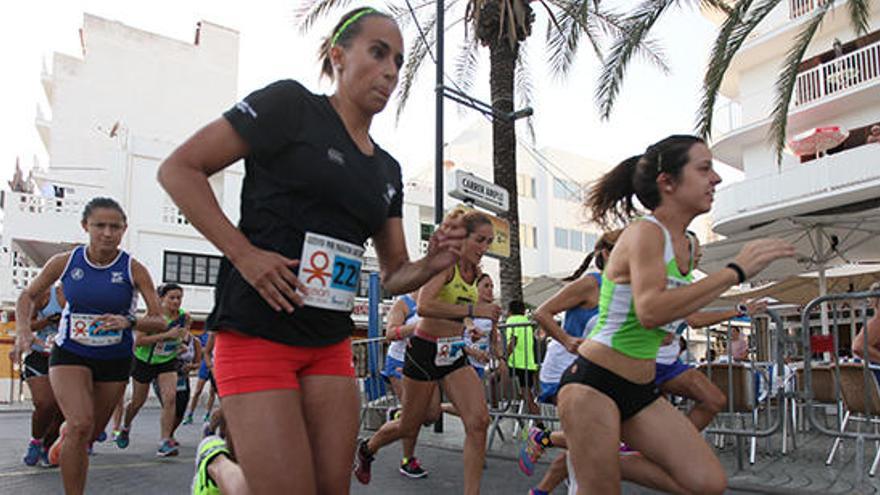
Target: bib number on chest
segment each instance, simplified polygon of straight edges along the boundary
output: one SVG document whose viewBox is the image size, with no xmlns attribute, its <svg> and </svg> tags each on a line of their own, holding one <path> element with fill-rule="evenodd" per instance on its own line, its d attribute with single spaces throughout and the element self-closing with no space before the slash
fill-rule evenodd
<svg viewBox="0 0 880 495">
<path fill-rule="evenodd" d="M 307 233 L 304 240 L 301 261 L 300 279 L 308 288 L 309 293 L 304 299 L 305 305 L 320 308 L 341 311 L 351 311 L 354 306 L 355 298 L 360 278 L 364 248 L 360 246 L 319 234 Z"/>
<path fill-rule="evenodd" d="M 436 343 L 436 352 L 434 362 L 435 366 L 448 366 L 454 364 L 457 359 L 461 356 L 467 344 L 463 339 L 456 337 L 449 337 L 447 338 L 439 338 Z"/>
<path fill-rule="evenodd" d="M 81 314 L 70 314 L 70 331 L 71 339 L 80 344 L 94 347 L 107 346 L 118 344 L 122 339 L 122 330 L 101 330 L 101 323 L 96 321 L 99 315 Z"/>
<path fill-rule="evenodd" d="M 154 353 L 157 356 L 161 357 L 165 357 L 176 354 L 179 344 L 175 339 L 171 341 L 165 341 L 158 344 Z"/>
</svg>

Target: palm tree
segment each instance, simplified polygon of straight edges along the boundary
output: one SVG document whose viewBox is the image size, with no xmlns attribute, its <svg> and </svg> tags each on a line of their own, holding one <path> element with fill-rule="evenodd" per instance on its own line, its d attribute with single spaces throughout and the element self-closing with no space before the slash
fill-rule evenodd
<svg viewBox="0 0 880 495">
<path fill-rule="evenodd" d="M 703 137 L 711 136 L 713 113 L 719 90 L 725 75 L 734 57 L 752 32 L 782 0 L 737 0 L 728 4 L 720 0 L 700 0 L 708 8 L 723 10 L 727 15 L 715 40 L 704 78 L 701 101 L 697 117 L 696 132 Z M 609 116 L 623 80 L 630 55 L 655 24 L 658 18 L 671 6 L 677 4 L 677 0 L 645 0 L 624 20 L 623 35 L 616 40 L 606 61 L 595 96 L 604 119 Z M 769 137 L 775 149 L 780 163 L 785 144 L 788 114 L 799 66 L 808 47 L 828 12 L 834 7 L 834 0 L 819 0 L 814 10 L 788 50 L 775 84 L 776 91 Z M 849 19 L 855 31 L 860 35 L 867 33 L 870 11 L 870 0 L 847 0 Z"/>
<path fill-rule="evenodd" d="M 567 75 L 574 61 L 581 40 L 586 37 L 597 56 L 601 58 L 600 39 L 607 34 L 621 34 L 618 16 L 602 10 L 597 0 L 539 0 L 533 3 L 525 0 L 447 0 L 445 17 L 453 20 L 444 29 L 461 24 L 465 26 L 465 38 L 455 62 L 453 85 L 464 93 L 471 89 L 479 60 L 478 49 L 483 46 L 489 50 L 491 106 L 502 115 L 513 111 L 516 92 L 520 104 L 525 106 L 531 102 L 531 86 L 526 60 L 521 55 L 521 48 L 531 34 L 535 18 L 532 5 L 541 5 L 548 14 L 546 42 L 548 49 L 548 63 L 554 75 L 560 77 Z M 516 135 L 513 121 L 492 117 L 493 161 L 494 182 L 508 191 L 511 199 L 509 211 L 501 216 L 510 223 L 511 256 L 501 260 L 500 280 L 502 301 L 522 300 L 522 282 L 519 240 L 518 194 L 516 180 Z M 389 9 L 403 29 L 413 24 L 416 30 L 401 78 L 397 112 L 399 117 L 409 99 L 413 85 L 426 57 L 433 58 L 431 48 L 434 44 L 436 32 L 435 1 L 425 0 L 414 4 L 409 0 L 389 4 Z M 298 13 L 301 29 L 307 30 L 320 18 L 336 8 L 347 5 L 347 0 L 311 0 Z M 637 42 L 634 51 L 643 54 L 666 69 L 662 58 L 651 50 L 648 41 Z"/>
</svg>

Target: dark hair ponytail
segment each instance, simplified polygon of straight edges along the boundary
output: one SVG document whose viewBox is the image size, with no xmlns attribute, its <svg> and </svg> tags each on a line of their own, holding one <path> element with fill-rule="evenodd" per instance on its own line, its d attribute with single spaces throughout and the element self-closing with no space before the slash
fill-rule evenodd
<svg viewBox="0 0 880 495">
<path fill-rule="evenodd" d="M 362 21 L 367 18 L 377 16 L 393 20 L 389 15 L 369 7 L 359 7 L 344 14 L 334 27 L 329 35 L 323 39 L 319 49 L 319 59 L 321 62 L 321 76 L 326 76 L 329 80 L 333 81 L 334 77 L 334 70 L 330 55 L 330 51 L 333 46 L 339 45 L 347 48 L 351 45 L 351 41 L 360 33 Z"/>
<path fill-rule="evenodd" d="M 600 271 L 604 269 L 605 262 L 607 261 L 603 252 L 605 250 L 611 251 L 620 235 L 623 229 L 616 229 L 618 230 L 608 231 L 603 234 L 596 243 L 593 250 L 585 258 L 581 265 L 569 276 L 561 280 L 565 282 L 570 282 L 578 279 L 586 270 L 594 259 L 597 267 Z"/>
<path fill-rule="evenodd" d="M 639 213 L 633 201 L 634 196 L 647 210 L 652 210 L 659 206 L 661 198 L 656 179 L 660 173 L 668 173 L 675 181 L 680 177 L 682 168 L 689 162 L 689 150 L 695 144 L 704 142 L 701 138 L 689 135 L 672 135 L 648 147 L 644 154 L 631 157 L 622 162 L 609 172 L 602 176 L 590 192 L 586 205 L 590 209 L 592 220 L 605 228 L 617 223 L 626 223 Z"/>
<path fill-rule="evenodd" d="M 590 210 L 592 219 L 601 226 L 606 227 L 616 222 L 624 223 L 636 214 L 637 210 L 633 201 L 634 192 L 633 181 L 637 164 L 641 158 L 640 154 L 624 160 L 609 172 L 603 175 L 591 189 L 587 199 L 587 206 Z"/>
</svg>

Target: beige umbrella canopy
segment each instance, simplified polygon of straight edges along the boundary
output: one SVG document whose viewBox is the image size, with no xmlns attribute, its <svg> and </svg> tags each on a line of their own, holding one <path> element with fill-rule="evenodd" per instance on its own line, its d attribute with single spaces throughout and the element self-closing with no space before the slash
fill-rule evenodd
<svg viewBox="0 0 880 495">
<path fill-rule="evenodd" d="M 745 299 L 768 297 L 784 303 L 804 305 L 819 296 L 819 272 L 811 272 L 802 275 L 790 277 L 778 282 L 769 284 L 745 291 L 733 291 L 723 294 L 721 299 L 726 301 L 735 302 Z M 873 264 L 867 265 L 858 265 L 853 264 L 836 267 L 826 270 L 825 275 L 828 294 L 858 291 L 866 291 L 871 284 L 880 280 L 880 265 Z"/>
</svg>

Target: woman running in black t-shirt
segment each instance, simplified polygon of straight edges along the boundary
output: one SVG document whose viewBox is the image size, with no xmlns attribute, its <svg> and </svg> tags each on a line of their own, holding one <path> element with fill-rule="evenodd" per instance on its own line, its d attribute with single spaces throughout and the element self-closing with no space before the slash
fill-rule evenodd
<svg viewBox="0 0 880 495">
<path fill-rule="evenodd" d="M 235 439 L 235 465 L 221 440 L 209 437 L 200 445 L 194 494 L 220 488 L 223 493 L 348 493 L 358 427 L 359 399 L 354 376 L 350 338 L 354 326 L 350 316 L 360 275 L 365 240 L 373 238 L 385 288 L 395 294 L 412 291 L 455 262 L 465 233 L 460 223 L 448 222 L 432 238 L 426 258 L 409 262 L 401 219 L 403 185 L 399 164 L 369 137 L 372 117 L 383 109 L 396 86 L 403 59 L 401 34 L 392 17 L 369 8 L 359 8 L 344 15 L 322 46 L 322 73 L 338 83 L 333 96 L 315 95 L 294 81 L 279 81 L 253 93 L 181 145 L 160 167 L 159 181 L 196 228 L 225 254 L 218 277 L 215 306 L 207 324 L 216 331 L 215 376 L 225 418 Z M 240 221 L 237 229 L 222 212 L 207 177 L 245 158 Z"/>
</svg>

